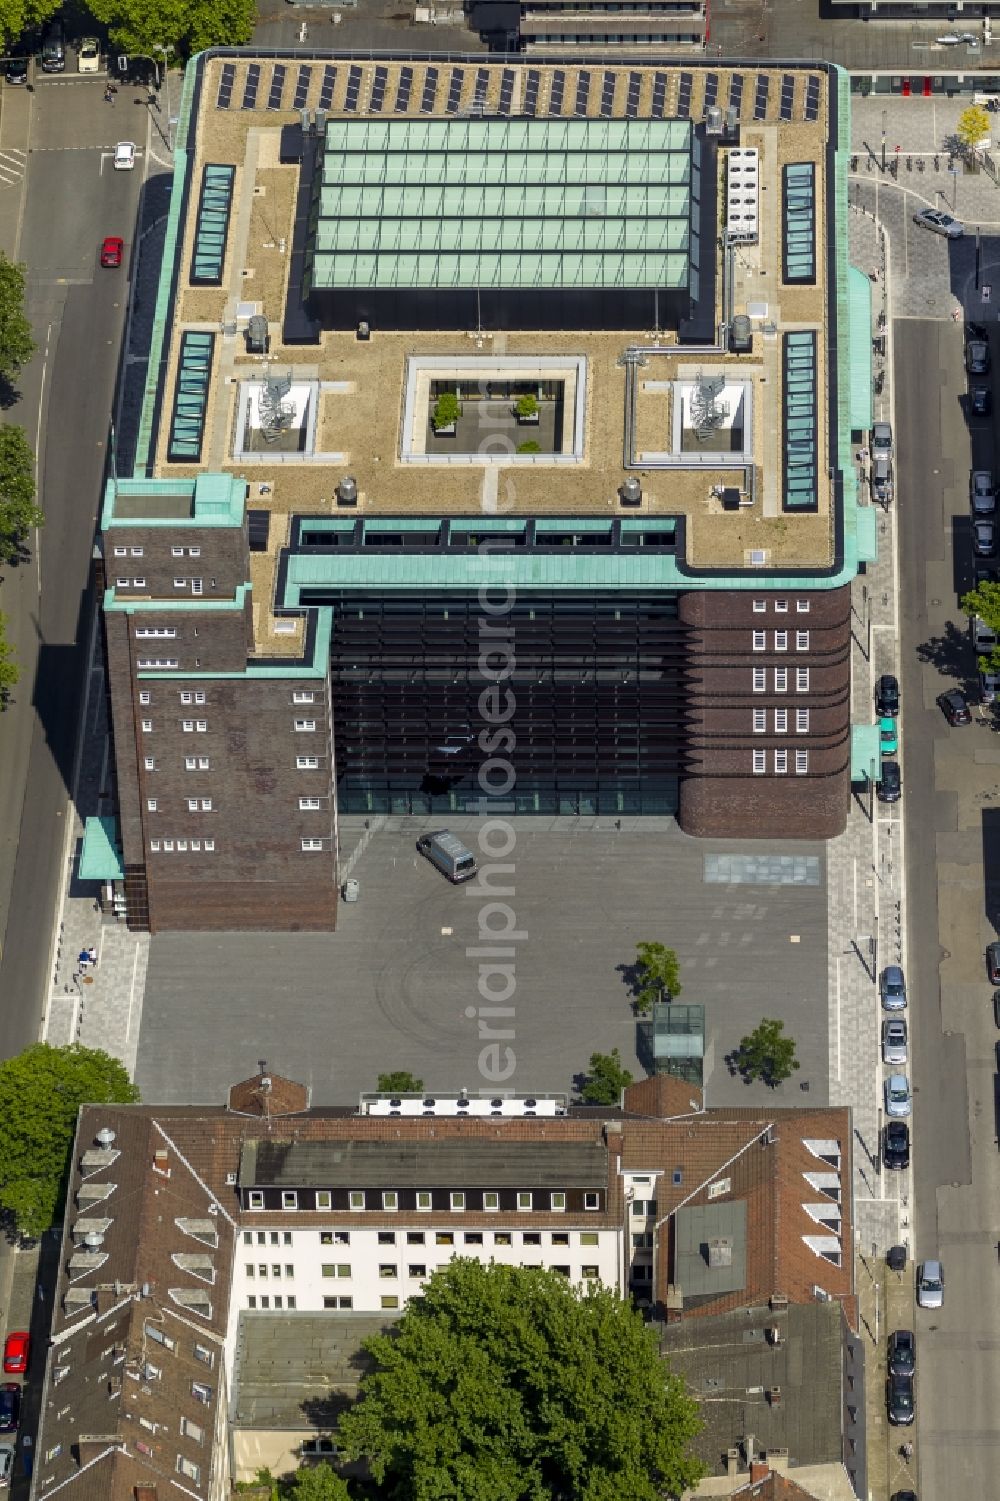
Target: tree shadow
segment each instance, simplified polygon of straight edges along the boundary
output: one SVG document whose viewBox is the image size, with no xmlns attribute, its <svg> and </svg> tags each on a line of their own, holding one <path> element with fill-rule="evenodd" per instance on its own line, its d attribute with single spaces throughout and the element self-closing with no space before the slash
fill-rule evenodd
<svg viewBox="0 0 1000 1501">
<path fill-rule="evenodd" d="M 920 662 L 931 666 L 943 676 L 951 678 L 971 692 L 975 689 L 975 658 L 972 652 L 968 633 L 951 621 L 947 621 L 940 635 L 929 638 L 917 646 L 917 657 Z"/>
<path fill-rule="evenodd" d="M 0 409 L 8 410 L 15 406 L 21 399 L 21 392 L 17 385 L 4 376 L 0 374 Z"/>
</svg>

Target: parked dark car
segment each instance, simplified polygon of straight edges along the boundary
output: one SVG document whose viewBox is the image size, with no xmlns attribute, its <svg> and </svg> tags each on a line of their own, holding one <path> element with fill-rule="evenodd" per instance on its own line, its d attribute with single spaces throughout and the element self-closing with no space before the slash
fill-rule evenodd
<svg viewBox="0 0 1000 1501">
<path fill-rule="evenodd" d="M 886 1168 L 901 1170 L 909 1167 L 910 1157 L 910 1134 L 906 1122 L 899 1120 L 893 1120 L 886 1123 L 883 1134 L 883 1158 Z"/>
<path fill-rule="evenodd" d="M 0 1386 L 0 1433 L 14 1433 L 17 1429 L 20 1411 L 21 1395 L 21 1387 L 15 1383 L 5 1383 Z"/>
<path fill-rule="evenodd" d="M 915 1336 L 912 1331 L 900 1329 L 893 1332 L 889 1337 L 887 1358 L 889 1374 L 914 1374 L 916 1365 L 916 1351 Z"/>
<path fill-rule="evenodd" d="M 915 1413 L 913 1379 L 911 1374 L 889 1375 L 887 1382 L 887 1407 L 890 1424 L 900 1426 L 913 1424 Z"/>
<path fill-rule="evenodd" d="M 911 1489 L 896 1491 L 891 1498 L 891 1501 L 918 1501 L 917 1493 Z"/>
<path fill-rule="evenodd" d="M 989 345 L 985 339 L 975 338 L 969 338 L 966 345 L 966 365 L 969 375 L 979 376 L 987 374 L 990 368 L 990 352 Z"/>
<path fill-rule="evenodd" d="M 897 1245 L 889 1248 L 886 1254 L 886 1263 L 889 1269 L 898 1272 L 905 1271 L 907 1263 L 907 1250 L 905 1246 Z"/>
<path fill-rule="evenodd" d="M 26 85 L 29 77 L 29 60 L 25 57 L 15 57 L 8 60 L 5 67 L 5 79 L 8 85 Z"/>
<path fill-rule="evenodd" d="M 957 689 L 951 689 L 941 694 L 937 701 L 950 725 L 955 726 L 971 724 L 971 715 L 966 697 L 962 691 Z"/>
<path fill-rule="evenodd" d="M 898 680 L 894 675 L 886 674 L 879 677 L 876 687 L 876 713 L 880 716 L 885 715 L 896 716 L 899 712 L 900 697 Z"/>
<path fill-rule="evenodd" d="M 881 765 L 880 779 L 877 786 L 877 794 L 878 800 L 884 803 L 893 803 L 901 799 L 901 773 L 899 763 L 895 761 L 884 760 Z"/>
<path fill-rule="evenodd" d="M 989 982 L 995 986 L 1000 985 L 1000 942 L 994 941 L 989 944 L 986 949 L 986 965 Z"/>
<path fill-rule="evenodd" d="M 973 417 L 984 417 L 990 415 L 992 407 L 991 389 L 987 386 L 977 385 L 972 388 L 970 395 L 970 412 Z"/>
<path fill-rule="evenodd" d="M 1000 1029 L 1000 989 L 994 991 L 993 996 L 993 1005 L 995 1024 Z"/>
</svg>

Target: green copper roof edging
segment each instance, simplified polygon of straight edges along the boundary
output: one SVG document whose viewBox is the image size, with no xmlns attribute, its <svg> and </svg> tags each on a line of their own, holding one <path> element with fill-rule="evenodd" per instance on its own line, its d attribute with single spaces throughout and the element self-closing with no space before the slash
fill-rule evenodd
<svg viewBox="0 0 1000 1501">
<path fill-rule="evenodd" d="M 96 817 L 86 817 L 77 874 L 79 880 L 95 882 L 124 880 L 125 874 L 121 852 L 117 818 L 104 816 Z"/>
<path fill-rule="evenodd" d="M 877 781 L 881 762 L 880 735 L 878 723 L 877 724 L 851 725 L 851 782 Z"/>
<path fill-rule="evenodd" d="M 106 530 L 115 526 L 144 528 L 151 527 L 239 527 L 243 525 L 246 506 L 246 481 L 241 477 L 225 473 L 203 473 L 192 479 L 107 479 L 100 528 Z M 139 498 L 190 499 L 192 507 L 191 516 L 120 516 L 116 514 L 117 496 Z"/>
<path fill-rule="evenodd" d="M 119 597 L 115 588 L 107 588 L 103 600 L 103 608 L 106 612 L 132 614 L 138 612 L 166 612 L 185 611 L 191 613 L 235 611 L 244 609 L 247 595 L 252 586 L 248 582 L 237 586 L 234 599 L 214 599 L 188 596 L 180 599 L 167 599 L 144 597 L 139 598 Z"/>
<path fill-rule="evenodd" d="M 312 612 L 315 620 L 312 655 L 309 660 L 297 661 L 286 659 L 276 659 L 270 664 L 264 659 L 251 660 L 243 671 L 194 671 L 164 670 L 142 671 L 137 673 L 138 678 L 154 680 L 175 680 L 218 681 L 237 680 L 326 679 L 329 669 L 333 614 L 332 607 L 323 607 Z"/>
</svg>

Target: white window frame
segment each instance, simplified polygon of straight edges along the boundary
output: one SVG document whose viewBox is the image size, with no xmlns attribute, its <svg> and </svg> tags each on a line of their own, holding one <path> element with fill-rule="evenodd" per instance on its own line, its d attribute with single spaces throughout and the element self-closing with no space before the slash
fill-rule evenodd
<svg viewBox="0 0 1000 1501">
<path fill-rule="evenodd" d="M 483 1208 L 484 1212 L 499 1212 L 500 1208 L 500 1197 L 498 1192 L 494 1191 L 484 1191 L 483 1196 Z"/>
<path fill-rule="evenodd" d="M 308 853 L 315 853 L 322 852 L 323 846 L 323 842 L 321 838 L 309 837 L 304 837 L 300 839 L 300 846 L 301 852 Z"/>
<path fill-rule="evenodd" d="M 210 839 L 205 839 L 203 842 L 205 852 L 215 852 L 216 844 L 214 838 Z"/>
<path fill-rule="evenodd" d="M 810 640 L 810 634 L 809 630 L 796 630 L 796 651 L 805 651 L 809 650 Z"/>
<path fill-rule="evenodd" d="M 141 727 L 143 732 L 149 733 L 153 731 L 153 721 L 150 719 L 143 719 L 141 722 Z"/>
<path fill-rule="evenodd" d="M 197 769 L 197 759 L 192 756 L 188 757 L 185 757 L 185 769 L 188 771 L 193 771 Z"/>
<path fill-rule="evenodd" d="M 132 583 L 134 588 L 145 588 L 146 584 L 145 577 L 138 577 L 133 579 Z"/>
<path fill-rule="evenodd" d="M 797 775 L 807 774 L 809 769 L 809 751 L 804 749 L 795 751 L 795 771 Z"/>
<path fill-rule="evenodd" d="M 159 852 L 161 848 L 161 843 L 159 839 L 151 839 L 149 843 L 150 852 Z"/>
<path fill-rule="evenodd" d="M 147 811 L 152 812 L 156 812 L 158 807 L 158 803 L 156 798 L 147 798 Z"/>
<path fill-rule="evenodd" d="M 180 703 L 183 705 L 191 705 L 192 701 L 192 695 L 190 691 L 180 691 Z"/>
<path fill-rule="evenodd" d="M 200 546 L 193 546 L 188 548 L 188 556 L 194 558 L 199 558 L 201 555 L 201 550 Z"/>
<path fill-rule="evenodd" d="M 195 690 L 194 695 L 194 701 L 195 705 L 204 705 L 206 702 L 206 695 L 204 691 Z"/>
<path fill-rule="evenodd" d="M 296 769 L 307 770 L 319 769 L 319 757 L 296 756 Z"/>
<path fill-rule="evenodd" d="M 394 1212 L 398 1211 L 399 1204 L 398 1191 L 389 1190 L 382 1193 L 382 1208 L 384 1212 Z"/>
<path fill-rule="evenodd" d="M 171 546 L 171 556 L 177 558 L 184 557 L 184 548 L 181 546 Z"/>
<path fill-rule="evenodd" d="M 787 733 L 788 725 L 788 711 L 784 708 L 775 708 L 774 713 L 774 730 L 776 734 L 783 734 Z"/>
<path fill-rule="evenodd" d="M 796 600 L 796 611 L 801 614 L 810 612 L 810 600 L 807 598 L 800 598 Z"/>
<path fill-rule="evenodd" d="M 321 809 L 321 799 L 318 797 L 300 797 L 298 800 L 298 806 L 300 811 L 317 811 Z"/>
<path fill-rule="evenodd" d="M 197 732 L 202 733 L 206 733 L 208 728 L 206 720 L 197 720 L 195 723 Z"/>
<path fill-rule="evenodd" d="M 154 771 L 156 768 L 155 757 L 144 757 L 144 768 L 148 771 Z"/>
<path fill-rule="evenodd" d="M 788 768 L 788 754 L 787 750 L 781 749 L 775 749 L 774 754 L 774 771 L 776 775 L 786 775 Z"/>
<path fill-rule="evenodd" d="M 366 1207 L 364 1191 L 351 1190 L 349 1193 L 349 1207 L 352 1212 L 364 1211 Z"/>
<path fill-rule="evenodd" d="M 316 1210 L 331 1210 L 332 1206 L 332 1196 L 330 1191 L 316 1191 L 315 1198 L 315 1206 Z"/>
<path fill-rule="evenodd" d="M 755 598 L 752 603 L 753 613 L 766 613 L 767 603 L 765 599 Z"/>
<path fill-rule="evenodd" d="M 774 650 L 777 652 L 785 652 L 788 648 L 788 634 L 787 630 L 776 630 L 774 633 Z"/>
<path fill-rule="evenodd" d="M 755 775 L 761 775 L 766 773 L 766 751 L 763 749 L 754 749 L 752 753 L 752 770 Z"/>
<path fill-rule="evenodd" d="M 187 801 L 188 811 L 197 812 L 199 805 L 199 800 L 196 798 L 189 798 Z"/>
<path fill-rule="evenodd" d="M 210 798 L 201 798 L 200 811 L 205 812 L 213 811 L 213 800 Z"/>
<path fill-rule="evenodd" d="M 188 582 L 187 578 L 182 578 L 174 577 L 173 582 L 173 587 L 176 589 L 186 589 Z"/>
<path fill-rule="evenodd" d="M 298 690 L 294 690 L 292 696 L 292 701 L 293 705 L 308 705 L 315 703 L 315 695 L 312 691 Z"/>
<path fill-rule="evenodd" d="M 131 580 L 127 578 L 116 578 L 116 588 L 126 588 L 131 586 Z"/>
<path fill-rule="evenodd" d="M 450 1208 L 452 1212 L 464 1212 L 466 1207 L 466 1196 L 464 1191 L 450 1191 Z"/>
<path fill-rule="evenodd" d="M 248 1209 L 264 1209 L 264 1194 L 262 1190 L 248 1190 Z"/>
<path fill-rule="evenodd" d="M 788 674 L 788 669 L 785 667 L 776 667 L 774 670 L 774 692 L 787 692 Z"/>
<path fill-rule="evenodd" d="M 185 733 L 194 733 L 194 720 L 182 720 L 182 731 Z"/>
<path fill-rule="evenodd" d="M 600 1196 L 599 1192 L 593 1191 L 586 1191 L 584 1195 L 584 1207 L 585 1211 L 595 1211 L 600 1209 Z"/>
<path fill-rule="evenodd" d="M 116 557 L 123 557 L 127 556 L 127 548 L 123 546 L 115 546 L 113 549 L 113 555 Z"/>
<path fill-rule="evenodd" d="M 766 648 L 766 632 L 762 630 L 754 630 L 752 633 L 752 650 L 755 652 L 763 652 Z"/>
<path fill-rule="evenodd" d="M 281 1206 L 283 1210 L 298 1210 L 298 1198 L 297 1191 L 293 1190 L 282 1190 L 282 1204 Z"/>
<path fill-rule="evenodd" d="M 553 1212 L 565 1212 L 566 1208 L 566 1193 L 561 1191 L 551 1193 L 550 1207 Z"/>
<path fill-rule="evenodd" d="M 766 692 L 766 668 L 760 667 L 753 667 L 753 692 Z"/>
<path fill-rule="evenodd" d="M 141 546 L 131 546 L 130 551 L 132 557 L 142 557 L 144 554 L 144 548 Z"/>
<path fill-rule="evenodd" d="M 807 667 L 796 667 L 796 692 L 808 692 L 810 685 L 810 669 Z"/>
<path fill-rule="evenodd" d="M 531 1191 L 517 1191 L 517 1208 L 518 1212 L 528 1212 L 532 1210 L 533 1206 L 533 1195 Z"/>
<path fill-rule="evenodd" d="M 756 735 L 766 733 L 767 723 L 767 712 L 765 708 L 754 708 L 752 712 L 753 731 Z"/>
<path fill-rule="evenodd" d="M 294 724 L 294 730 L 298 733 L 315 733 L 317 721 L 309 719 L 295 719 Z"/>
<path fill-rule="evenodd" d="M 416 1208 L 418 1212 L 430 1212 L 433 1208 L 432 1195 L 430 1191 L 422 1190 L 416 1191 Z"/>
<path fill-rule="evenodd" d="M 785 598 L 784 598 L 774 600 L 774 608 L 776 613 L 788 613 L 789 607 L 789 601 Z"/>
<path fill-rule="evenodd" d="M 210 770 L 210 757 L 198 757 L 198 769 L 201 770 L 206 771 Z"/>
<path fill-rule="evenodd" d="M 197 1463 L 178 1453 L 176 1460 L 176 1468 L 177 1472 L 196 1485 L 200 1486 L 201 1478 L 201 1468 Z"/>
<path fill-rule="evenodd" d="M 810 713 L 809 708 L 796 708 L 796 733 L 808 733 L 810 726 Z"/>
<path fill-rule="evenodd" d="M 140 705 L 147 706 L 151 703 L 151 693 L 148 691 L 139 691 L 139 701 Z"/>
</svg>

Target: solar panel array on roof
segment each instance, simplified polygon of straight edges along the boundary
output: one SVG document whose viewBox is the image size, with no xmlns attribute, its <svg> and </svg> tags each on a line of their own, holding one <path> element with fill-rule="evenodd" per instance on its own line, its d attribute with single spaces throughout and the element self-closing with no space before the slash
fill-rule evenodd
<svg viewBox="0 0 1000 1501">
<path fill-rule="evenodd" d="M 795 80 L 793 75 L 785 74 L 782 78 L 780 105 L 780 120 L 789 122 L 793 116 L 794 90 Z"/>
<path fill-rule="evenodd" d="M 436 67 L 428 67 L 426 72 L 421 103 L 421 111 L 427 113 L 433 112 L 438 84 L 439 72 Z"/>
<path fill-rule="evenodd" d="M 234 64 L 224 64 L 221 71 L 217 103 L 217 108 L 226 109 L 230 107 L 236 70 Z"/>
<path fill-rule="evenodd" d="M 319 108 L 328 111 L 332 103 L 336 79 L 337 70 L 335 66 L 327 65 L 324 70 L 323 80 L 319 100 Z"/>
<path fill-rule="evenodd" d="M 249 64 L 247 71 L 244 93 L 242 101 L 242 109 L 246 110 L 255 108 L 261 73 L 261 66 L 257 64 Z"/>
<path fill-rule="evenodd" d="M 606 71 L 603 76 L 603 85 L 600 111 L 602 118 L 612 118 L 614 110 L 614 101 L 616 89 L 617 75 L 612 71 Z"/>
<path fill-rule="evenodd" d="M 369 110 L 376 113 L 382 111 L 388 77 L 388 71 L 386 67 L 380 66 L 375 69 L 369 106 Z"/>
<path fill-rule="evenodd" d="M 279 110 L 282 106 L 282 98 L 287 70 L 284 64 L 275 64 L 273 69 L 267 106 L 268 110 Z"/>
<path fill-rule="evenodd" d="M 577 116 L 586 116 L 588 103 L 590 84 L 590 72 L 581 71 L 578 78 L 575 112 Z"/>
<path fill-rule="evenodd" d="M 413 68 L 408 66 L 401 69 L 399 82 L 394 109 L 397 113 L 405 112 L 408 107 L 412 89 L 413 75 Z"/>
<path fill-rule="evenodd" d="M 457 112 L 460 104 L 464 78 L 464 70 L 460 68 L 453 68 L 451 77 L 448 100 L 446 108 L 449 113 Z"/>
<path fill-rule="evenodd" d="M 766 116 L 768 103 L 770 80 L 769 75 L 760 74 L 757 79 L 753 118 L 757 120 L 763 120 Z"/>
<path fill-rule="evenodd" d="M 482 110 L 486 104 L 489 81 L 489 69 L 481 68 L 477 71 L 475 83 L 473 107 Z"/>
<path fill-rule="evenodd" d="M 552 78 L 549 105 L 549 115 L 555 115 L 560 114 L 562 110 L 565 85 L 565 73 L 561 70 L 554 70 Z"/>
<path fill-rule="evenodd" d="M 639 109 L 641 86 L 641 74 L 633 72 L 629 76 L 628 93 L 626 105 L 626 118 L 637 118 Z"/>
<path fill-rule="evenodd" d="M 363 78 L 363 70 L 357 66 L 352 66 L 349 71 L 344 107 L 346 111 L 357 111 L 361 83 Z"/>
<path fill-rule="evenodd" d="M 682 72 L 679 78 L 679 86 L 677 108 L 676 112 L 679 118 L 690 118 L 691 110 L 691 101 L 693 86 L 693 74 Z"/>
<path fill-rule="evenodd" d="M 664 118 L 665 106 L 668 77 L 665 73 L 657 72 L 654 81 L 651 112 L 652 118 Z"/>
<path fill-rule="evenodd" d="M 312 69 L 308 66 L 302 64 L 299 68 L 293 102 L 293 106 L 297 111 L 305 108 L 309 91 Z"/>
<path fill-rule="evenodd" d="M 814 75 L 810 75 L 807 82 L 805 105 L 805 120 L 813 121 L 818 120 L 820 96 L 820 78 Z"/>
<path fill-rule="evenodd" d="M 511 111 L 516 74 L 510 69 L 504 69 L 502 74 L 498 109 L 500 114 L 509 114 Z"/>
<path fill-rule="evenodd" d="M 744 86 L 744 77 L 740 74 L 734 74 L 731 79 L 730 85 L 729 104 L 729 108 L 739 113 L 741 109 Z"/>
<path fill-rule="evenodd" d="M 719 82 L 719 76 L 715 73 L 708 73 L 705 78 L 704 105 L 705 110 L 716 105 L 718 100 Z"/>
<path fill-rule="evenodd" d="M 536 114 L 541 75 L 537 70 L 529 70 L 526 81 L 523 106 L 525 114 L 532 116 Z"/>
</svg>

